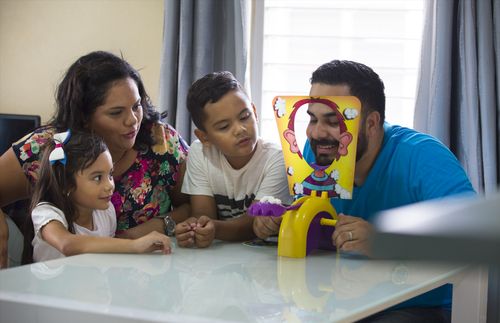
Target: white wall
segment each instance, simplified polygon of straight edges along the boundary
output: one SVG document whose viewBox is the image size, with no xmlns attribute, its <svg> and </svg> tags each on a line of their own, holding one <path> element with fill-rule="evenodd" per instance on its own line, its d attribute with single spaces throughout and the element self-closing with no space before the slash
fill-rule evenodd
<svg viewBox="0 0 500 323">
<path fill-rule="evenodd" d="M 79 57 L 93 50 L 107 50 L 119 55 L 121 53 L 135 68 L 139 69 L 153 103 L 157 105 L 163 22 L 163 0 L 0 0 L 0 113 L 39 114 L 42 118 L 42 124 L 52 116 L 54 109 L 54 95 L 56 87 L 69 65 Z"/>
</svg>

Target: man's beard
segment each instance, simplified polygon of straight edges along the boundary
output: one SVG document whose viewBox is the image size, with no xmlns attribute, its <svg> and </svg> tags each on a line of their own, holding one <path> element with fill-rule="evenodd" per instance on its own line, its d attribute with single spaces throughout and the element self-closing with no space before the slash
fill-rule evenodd
<svg viewBox="0 0 500 323">
<path fill-rule="evenodd" d="M 316 140 L 311 138 L 310 141 L 311 148 L 314 153 L 316 160 L 316 164 L 320 166 L 327 166 L 332 164 L 332 163 L 338 155 L 339 141 L 334 139 L 332 140 Z M 368 144 L 368 140 L 364 129 L 360 129 L 357 145 L 356 156 L 356 162 L 360 160 L 365 154 L 367 150 Z M 324 146 L 332 146 L 336 147 L 336 154 L 317 154 L 317 145 Z"/>
<path fill-rule="evenodd" d="M 314 153 L 316 161 L 316 164 L 320 166 L 326 166 L 332 164 L 332 163 L 338 154 L 339 141 L 335 140 L 336 139 L 330 140 L 320 140 L 310 139 L 311 148 Z M 334 146 L 335 153 L 333 154 L 318 154 L 317 149 L 318 144 L 320 146 Z"/>
</svg>

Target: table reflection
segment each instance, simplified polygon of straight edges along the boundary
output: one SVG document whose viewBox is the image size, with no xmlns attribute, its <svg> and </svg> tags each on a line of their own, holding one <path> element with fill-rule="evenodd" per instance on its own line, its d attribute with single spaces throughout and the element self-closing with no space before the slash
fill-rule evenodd
<svg viewBox="0 0 500 323">
<path fill-rule="evenodd" d="M 351 317 L 365 308 L 386 304 L 395 304 L 401 299 L 401 295 L 413 291 L 416 296 L 423 285 L 432 284 L 432 279 L 440 279 L 451 271 L 450 266 L 440 266 L 410 262 L 378 261 L 336 253 L 332 251 L 316 250 L 304 258 L 277 257 L 277 246 L 265 246 L 224 243 L 217 241 L 208 249 L 175 249 L 172 255 L 151 254 L 145 255 L 87 254 L 0 271 L 0 299 L 25 299 L 38 304 L 46 304 L 101 313 L 124 313 L 131 317 L 153 317 L 157 318 L 180 317 L 250 322 L 314 321 L 319 322 L 335 321 Z"/>
<path fill-rule="evenodd" d="M 329 254 L 319 251 L 307 258 L 297 258 L 279 257 L 277 263 L 277 279 L 280 290 L 286 302 L 292 302 L 301 309 L 318 312 L 328 311 L 336 307 L 341 302 L 357 299 L 361 299 L 374 290 L 381 287 L 385 289 L 389 286 L 397 287 L 398 285 L 411 284 L 411 277 L 409 273 L 409 268 L 405 263 L 388 261 L 384 262 L 372 261 L 365 259 L 340 255 L 333 253 Z"/>
</svg>

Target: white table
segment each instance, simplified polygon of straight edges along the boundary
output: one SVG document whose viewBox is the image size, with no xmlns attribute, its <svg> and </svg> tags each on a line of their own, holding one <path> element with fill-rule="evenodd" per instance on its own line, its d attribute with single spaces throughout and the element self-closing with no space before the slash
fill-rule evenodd
<svg viewBox="0 0 500 323">
<path fill-rule="evenodd" d="M 470 295 L 471 286 L 467 277 L 475 277 L 478 273 L 456 265 L 438 265 L 421 262 L 378 261 L 342 256 L 326 251 L 317 251 L 304 259 L 278 258 L 276 247 L 263 247 L 217 242 L 208 249 L 189 249 L 175 248 L 174 253 L 168 256 L 157 254 L 136 255 L 88 254 L 4 270 L 0 271 L 0 322 L 165 322 L 202 322 L 225 321 L 278 322 L 295 320 L 305 322 L 350 322 L 372 314 L 449 282 L 454 283 L 454 301 L 462 302 L 453 315 L 454 321 L 475 322 L 479 314 L 468 313 L 470 302 L 464 295 Z"/>
</svg>

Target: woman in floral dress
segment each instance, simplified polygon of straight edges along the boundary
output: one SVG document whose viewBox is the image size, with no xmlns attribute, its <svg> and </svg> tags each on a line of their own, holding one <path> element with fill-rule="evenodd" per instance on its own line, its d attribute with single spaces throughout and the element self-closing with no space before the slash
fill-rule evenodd
<svg viewBox="0 0 500 323">
<path fill-rule="evenodd" d="M 112 201 L 117 213 L 117 236 L 128 238 L 135 238 L 155 230 L 164 233 L 165 226 L 163 218 L 167 213 L 176 222 L 184 220 L 189 212 L 188 198 L 180 192 L 188 147 L 180 135 L 170 126 L 161 122 L 159 112 L 155 110 L 145 89 L 139 73 L 125 60 L 109 52 L 97 51 L 81 57 L 69 67 L 56 92 L 57 111 L 51 121 L 13 144 L 12 148 L 0 157 L 0 206 L 29 197 L 31 184 L 36 180 L 40 147 L 56 133 L 69 129 L 92 132 L 101 136 L 107 144 L 113 158 L 114 170 L 115 190 Z M 7 237 L 4 215 L 0 210 L 0 267 L 5 266 Z"/>
</svg>

